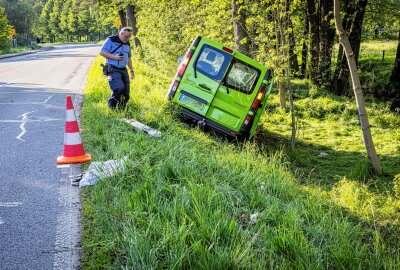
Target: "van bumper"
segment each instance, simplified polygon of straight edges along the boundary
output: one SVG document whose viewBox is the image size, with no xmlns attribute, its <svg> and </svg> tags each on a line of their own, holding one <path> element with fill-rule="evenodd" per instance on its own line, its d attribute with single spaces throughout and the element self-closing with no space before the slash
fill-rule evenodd
<svg viewBox="0 0 400 270">
<path fill-rule="evenodd" d="M 241 131 L 237 132 L 229 129 L 213 121 L 208 119 L 203 116 L 196 113 L 186 108 L 179 106 L 180 112 L 185 118 L 188 118 L 198 123 L 200 123 L 200 122 L 206 126 L 209 127 L 214 130 L 225 135 L 236 138 L 242 138 L 244 134 L 243 135 Z"/>
</svg>

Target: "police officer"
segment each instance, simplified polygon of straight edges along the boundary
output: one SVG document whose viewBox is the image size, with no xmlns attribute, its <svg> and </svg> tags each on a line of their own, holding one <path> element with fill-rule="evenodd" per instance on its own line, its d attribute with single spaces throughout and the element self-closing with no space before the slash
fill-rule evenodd
<svg viewBox="0 0 400 270">
<path fill-rule="evenodd" d="M 114 110 L 115 108 L 124 109 L 130 97 L 130 82 L 126 66 L 128 66 L 132 81 L 134 78 L 134 71 L 132 66 L 130 45 L 129 40 L 132 35 L 132 29 L 124 26 L 117 35 L 110 36 L 105 42 L 101 50 L 100 55 L 106 58 L 106 63 L 111 66 L 108 78 L 110 88 L 112 93 L 108 101 L 108 107 Z"/>
</svg>

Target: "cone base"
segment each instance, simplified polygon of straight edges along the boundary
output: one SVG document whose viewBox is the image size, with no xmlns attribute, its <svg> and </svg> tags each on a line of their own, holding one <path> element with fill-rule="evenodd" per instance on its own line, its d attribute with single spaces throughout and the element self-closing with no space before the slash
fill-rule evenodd
<svg viewBox="0 0 400 270">
<path fill-rule="evenodd" d="M 81 163 L 86 162 L 91 160 L 91 156 L 90 154 L 87 154 L 83 155 L 74 157 L 70 157 L 60 156 L 57 158 L 57 164 L 66 164 Z"/>
</svg>

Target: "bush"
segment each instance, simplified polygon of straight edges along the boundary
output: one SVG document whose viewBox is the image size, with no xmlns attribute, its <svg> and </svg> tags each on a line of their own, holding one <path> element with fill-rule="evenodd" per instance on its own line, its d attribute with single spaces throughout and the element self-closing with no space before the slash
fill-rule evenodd
<svg viewBox="0 0 400 270">
<path fill-rule="evenodd" d="M 10 43 L 10 39 L 9 34 L 10 26 L 6 17 L 4 8 L 0 7 L 0 49 L 4 49 L 9 47 Z"/>
</svg>

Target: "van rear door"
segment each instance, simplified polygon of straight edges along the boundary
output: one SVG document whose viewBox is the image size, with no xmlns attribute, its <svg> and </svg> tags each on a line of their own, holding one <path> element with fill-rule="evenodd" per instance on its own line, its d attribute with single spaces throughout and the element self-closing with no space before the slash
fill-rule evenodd
<svg viewBox="0 0 400 270">
<path fill-rule="evenodd" d="M 233 131 L 238 132 L 243 124 L 257 93 L 254 89 L 258 89 L 261 83 L 259 79 L 261 74 L 261 70 L 239 59 L 235 55 L 224 79 L 207 114 L 207 118 L 223 125 Z"/>
<path fill-rule="evenodd" d="M 232 55 L 222 50 L 209 45 L 210 44 L 203 44 L 200 51 L 192 62 L 194 62 L 186 71 L 179 86 L 179 94 L 174 99 L 178 104 L 191 110 L 203 116 L 206 116 L 208 112 L 224 76 L 233 58 Z"/>
</svg>

